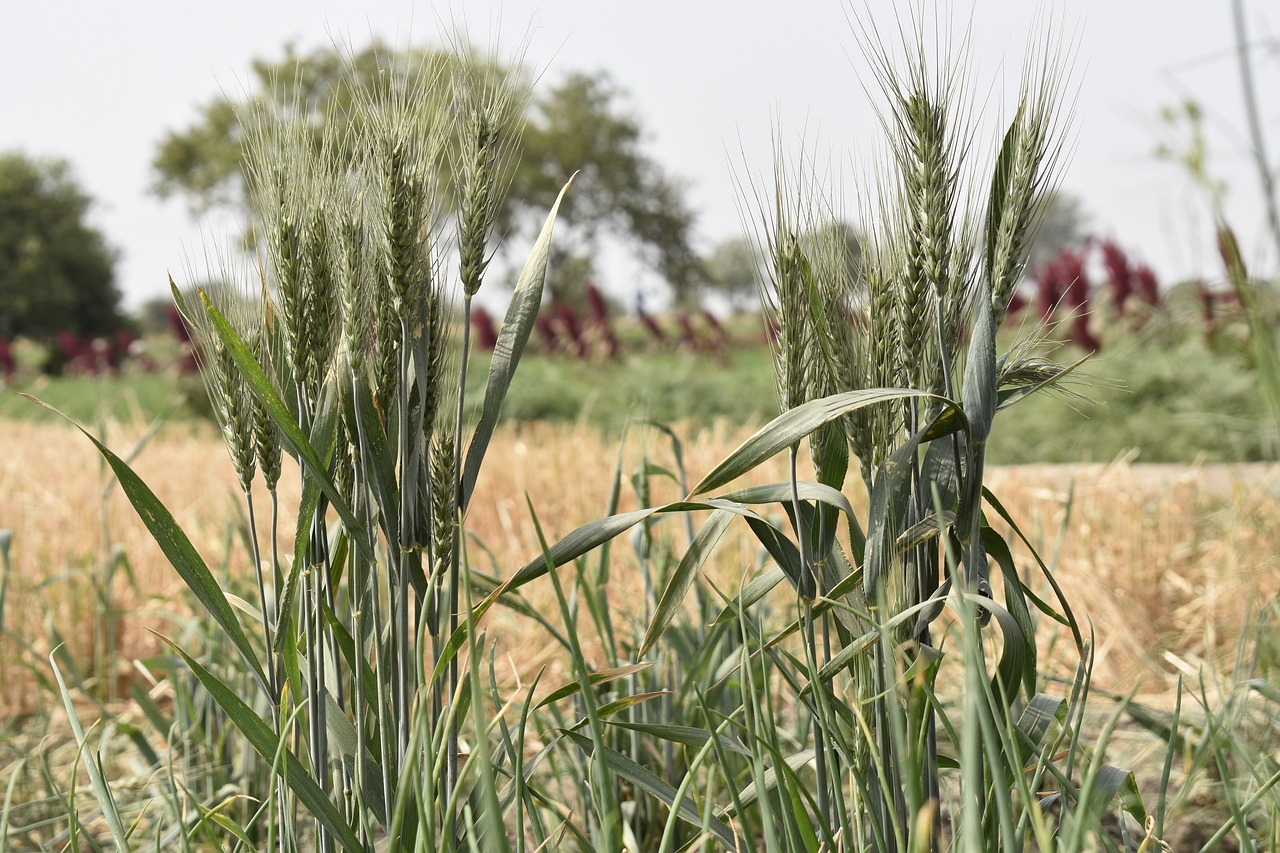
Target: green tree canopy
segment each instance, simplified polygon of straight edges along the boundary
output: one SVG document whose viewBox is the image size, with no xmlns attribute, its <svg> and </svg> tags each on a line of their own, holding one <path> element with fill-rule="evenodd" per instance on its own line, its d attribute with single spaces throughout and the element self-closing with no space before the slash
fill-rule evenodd
<svg viewBox="0 0 1280 853">
<path fill-rule="evenodd" d="M 761 282 L 768 280 L 768 273 L 761 265 L 765 262 L 752 242 L 743 235 L 721 241 L 714 246 L 703 261 L 707 285 L 728 299 L 736 307 L 754 299 Z M 850 223 L 840 220 L 831 220 L 802 235 L 802 240 L 807 249 L 814 252 L 821 252 L 840 246 L 849 279 L 857 279 L 861 268 L 862 237 Z"/>
<path fill-rule="evenodd" d="M 573 74 L 533 99 L 514 93 L 526 107 L 518 128 L 523 141 L 501 216 L 508 226 L 536 228 L 564 182 L 575 171 L 580 173 L 560 212 L 559 223 L 576 236 L 577 255 L 594 253 L 599 235 L 610 234 L 629 242 L 667 280 L 678 300 L 691 301 L 702 280 L 701 265 L 690 244 L 694 217 L 677 184 L 643 150 L 643 132 L 638 120 L 622 107 L 622 92 L 604 75 Z M 349 57 L 330 47 L 300 56 L 289 48 L 280 62 L 256 61 L 253 66 L 253 91 L 236 102 L 221 97 L 204 104 L 194 125 L 166 134 L 153 156 L 154 190 L 163 197 L 184 195 L 195 211 L 226 205 L 248 213 L 241 162 L 246 116 L 305 114 L 316 129 L 361 120 L 351 109 L 352 94 L 361 88 L 393 98 L 400 87 L 413 86 L 434 75 L 447 75 L 466 62 L 472 71 L 500 74 L 527 90 L 530 76 L 518 67 L 514 75 L 491 58 L 466 50 L 419 49 L 396 52 L 376 43 Z"/>
<path fill-rule="evenodd" d="M 19 153 L 0 153 L 0 336 L 49 339 L 59 332 L 70 331 L 82 336 L 110 333 L 121 326 L 120 297 L 114 278 L 115 253 L 109 248 L 102 234 L 85 221 L 92 201 L 75 183 L 68 164 L 61 160 L 38 160 Z"/>
<path fill-rule="evenodd" d="M 1087 219 L 1081 200 L 1076 196 L 1058 189 L 1047 192 L 1040 202 L 1041 218 L 1028 254 L 1026 269 L 1027 275 L 1033 275 L 1039 266 L 1053 259 L 1061 249 L 1080 245 L 1085 238 Z"/>
</svg>

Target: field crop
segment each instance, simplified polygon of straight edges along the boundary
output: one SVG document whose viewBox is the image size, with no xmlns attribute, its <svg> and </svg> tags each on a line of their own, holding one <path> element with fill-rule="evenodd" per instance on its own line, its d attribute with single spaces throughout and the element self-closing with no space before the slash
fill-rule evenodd
<svg viewBox="0 0 1280 853">
<path fill-rule="evenodd" d="M 1038 550 L 1057 559 L 1060 582 L 1080 593 L 1080 608 L 1099 638 L 1097 684 L 1121 694 L 1136 686 L 1152 701 L 1168 704 L 1178 674 L 1202 661 L 1230 669 L 1237 639 L 1251 617 L 1280 590 L 1280 469 L 1264 464 L 1185 466 L 1131 464 L 1122 459 L 1106 464 L 996 466 L 991 485 L 1019 515 Z M 30 712 L 44 701 L 21 662 L 48 651 L 53 628 L 75 660 L 93 660 L 93 625 L 100 617 L 93 581 L 103 559 L 102 513 L 108 516 L 110 547 L 128 556 L 133 579 L 120 576 L 112 593 L 120 621 L 118 662 L 127 677 L 129 660 L 157 653 L 159 641 L 146 630 L 169 631 L 174 617 L 189 617 L 181 582 L 115 487 L 106 498 L 95 452 L 69 427 L 0 420 L 0 443 L 9 450 L 0 462 L 0 518 L 13 535 L 0 686 L 0 717 Z M 609 482 L 619 452 L 615 440 L 592 427 L 533 424 L 501 428 L 494 441 L 492 464 L 481 477 L 467 528 L 498 574 L 508 574 L 538 550 L 524 495 L 539 495 L 538 514 L 548 536 L 557 538 L 601 514 L 609 499 Z M 222 444 L 206 424 L 170 424 L 148 439 L 134 467 L 174 513 L 209 562 L 243 578 L 250 572 L 247 551 L 234 535 L 237 487 Z M 704 471 L 750 434 L 744 427 L 723 423 L 684 427 L 686 466 Z M 539 659 L 529 656 L 531 624 L 505 616 L 502 630 L 495 631 L 501 654 L 526 675 Z M 730 591 L 755 552 L 747 535 L 743 534 L 707 570 L 708 576 Z M 129 447 L 146 436 L 144 425 L 111 423 L 108 436 L 115 446 Z M 619 573 L 616 601 L 624 616 L 638 589 L 637 574 Z M 281 480 L 282 503 L 288 508 L 297 502 L 296 477 Z M 782 459 L 758 474 L 760 482 L 785 475 Z M 641 451 L 632 445 L 623 466 L 630 471 Z M 658 500 L 675 499 L 675 487 L 663 487 Z M 30 651 L 15 641 L 17 636 L 33 642 Z"/>
<path fill-rule="evenodd" d="M 0 840 L 40 850 L 95 846 L 298 851 L 763 850 L 773 853 L 1157 849 L 1165 845 L 1275 847 L 1280 840 L 1280 736 L 1275 472 L 1265 467 L 1135 468 L 1133 459 L 1185 458 L 1198 441 L 1161 409 L 1189 381 L 1221 396 L 1190 342 L 1149 317 L 1140 326 L 1171 358 L 1127 370 L 1122 346 L 1114 368 L 1144 384 L 1138 414 L 1077 455 L 1105 465 L 999 467 L 1070 426 L 1041 431 L 1021 399 L 1054 389 L 1102 424 L 1113 386 L 1047 357 L 1040 335 L 1014 341 L 999 332 L 1022 282 L 1038 212 L 1059 178 L 1064 61 L 1051 38 L 1033 41 L 1000 127 L 978 133 L 960 51 L 916 18 L 888 44 L 873 21 L 856 21 L 886 139 L 862 203 L 872 219 L 863 249 L 846 240 L 839 192 L 805 155 L 776 154 L 771 182 L 739 185 L 758 263 L 774 407 L 753 400 L 767 372 L 754 349 L 717 348 L 751 379 L 727 387 L 681 353 L 656 352 L 635 385 L 609 382 L 637 364 L 599 361 L 576 383 L 554 357 L 515 377 L 538 320 L 565 183 L 529 252 L 487 364 L 473 357 L 473 298 L 483 285 L 518 139 L 527 80 L 461 48 L 431 68 L 390 70 L 354 93 L 342 119 L 313 127 L 308 111 L 260 103 L 245 118 L 244 172 L 263 241 L 258 265 L 220 256 L 205 289 L 171 292 L 194 343 L 216 430 L 192 421 L 146 428 L 99 417 L 95 428 L 4 422 L 0 599 L 4 724 Z M 1237 429 L 1235 444 L 1200 458 L 1252 458 L 1269 450 Z"/>
</svg>

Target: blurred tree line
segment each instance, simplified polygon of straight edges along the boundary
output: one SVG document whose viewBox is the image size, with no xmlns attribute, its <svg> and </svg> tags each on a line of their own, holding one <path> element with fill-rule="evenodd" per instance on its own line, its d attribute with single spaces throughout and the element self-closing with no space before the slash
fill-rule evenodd
<svg viewBox="0 0 1280 853">
<path fill-rule="evenodd" d="M 525 105 L 519 157 L 506 195 L 500 232 L 535 232 L 566 179 L 576 171 L 579 175 L 560 209 L 558 250 L 553 296 L 564 298 L 578 297 L 592 273 L 591 262 L 602 234 L 625 239 L 670 286 L 677 302 L 693 302 L 704 277 L 692 240 L 695 217 L 676 180 L 644 151 L 644 133 L 638 118 L 629 110 L 624 94 L 606 74 L 571 73 L 554 85 L 532 95 L 531 74 L 518 67 L 511 77 L 522 90 L 512 95 Z M 452 63 L 473 63 L 481 72 L 499 60 L 466 49 L 424 48 L 394 51 L 376 42 L 351 56 L 329 47 L 302 55 L 288 48 L 280 61 L 255 60 L 252 70 L 254 90 L 236 103 L 221 97 L 205 103 L 193 125 L 168 133 L 159 145 L 153 161 L 156 192 L 163 197 L 184 196 L 196 212 L 225 206 L 249 217 L 240 162 L 245 116 L 304 114 L 316 130 L 361 120 L 350 109 L 355 91 L 390 92 L 397 85 L 413 86 L 447 71 Z"/>
<path fill-rule="evenodd" d="M 560 212 L 552 297 L 580 303 L 603 236 L 625 241 L 667 284 L 678 308 L 693 309 L 707 292 L 719 292 L 734 310 L 752 310 L 759 282 L 767 280 L 760 256 L 745 236 L 723 240 L 702 257 L 693 247 L 696 218 L 679 181 L 645 151 L 645 131 L 622 89 L 605 74 L 569 73 L 555 84 L 534 91 L 529 71 L 517 66 L 515 95 L 524 106 L 520 150 L 502 210 L 500 233 L 534 233 L 565 179 L 576 170 L 578 177 Z M 472 63 L 479 72 L 506 72 L 497 59 L 473 50 L 431 47 L 394 51 L 376 42 L 353 54 L 329 47 L 301 55 L 288 47 L 280 59 L 254 61 L 249 91 L 236 101 L 220 96 L 203 104 L 194 123 L 164 135 L 153 157 L 154 190 L 159 197 L 183 197 L 195 214 L 220 207 L 251 223 L 255 220 L 244 187 L 241 150 L 247 116 L 304 115 L 318 135 L 323 127 L 361 120 L 352 113 L 353 94 L 362 89 L 385 92 L 449 72 L 456 63 Z M 0 338 L 29 337 L 46 340 L 63 331 L 86 337 L 109 334 L 124 323 L 114 271 L 115 253 L 88 220 L 92 200 L 76 183 L 66 162 L 0 154 Z M 1079 239 L 1082 219 L 1077 199 L 1057 194 L 1046 204 L 1047 216 L 1032 259 L 1051 256 L 1058 247 Z M 833 222 L 849 245 L 853 276 L 862 253 L 860 237 L 852 225 Z M 158 313 L 148 325 L 161 325 Z"/>
<path fill-rule="evenodd" d="M 110 334 L 121 326 L 120 297 L 114 274 L 116 255 L 100 232 L 87 221 L 93 202 L 76 182 L 67 162 L 55 159 L 39 159 L 17 152 L 0 153 L 0 340 L 24 337 L 47 341 L 60 332 L 70 332 L 81 337 Z"/>
</svg>

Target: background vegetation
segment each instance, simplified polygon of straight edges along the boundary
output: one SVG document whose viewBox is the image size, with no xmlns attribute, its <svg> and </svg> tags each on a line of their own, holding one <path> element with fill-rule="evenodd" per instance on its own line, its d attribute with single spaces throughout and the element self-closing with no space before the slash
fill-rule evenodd
<svg viewBox="0 0 1280 853">
<path fill-rule="evenodd" d="M 200 124 L 160 149 L 180 189 L 250 209 L 278 299 L 224 262 L 200 294 L 174 292 L 197 343 L 154 334 L 127 358 L 30 339 L 7 351 L 6 380 L 63 406 L 119 451 L 70 463 L 73 433 L 26 400 L 0 400 L 8 456 L 0 479 L 0 617 L 2 697 L 0 850 L 152 845 L 158 849 L 371 849 L 410 843 L 450 849 L 1025 849 L 1275 849 L 1280 831 L 1275 484 L 1269 467 L 1198 464 L 1275 459 L 1280 411 L 1271 285 L 1250 276 L 1217 209 L 1226 287 L 1159 288 L 1110 241 L 1088 240 L 1039 172 L 1052 161 L 1053 70 L 1029 84 L 996 159 L 991 193 L 959 193 L 950 85 L 909 42 L 905 74 L 874 47 L 894 146 L 880 185 L 899 189 L 876 233 L 860 236 L 786 166 L 762 201 L 757 243 L 722 245 L 702 264 L 686 246 L 690 216 L 673 184 L 646 160 L 609 84 L 580 75 L 523 111 L 523 69 L 456 53 L 304 57 L 290 87 L 280 67 L 260 66 L 261 93 L 237 112 L 210 104 Z M 551 268 L 560 299 L 536 318 L 551 226 L 547 220 L 503 326 L 490 342 L 471 301 L 487 270 L 492 232 L 532 217 L 566 164 L 582 162 L 585 191 L 561 211 L 572 237 Z M 623 322 L 586 281 L 595 228 L 621 229 L 653 250 L 682 310 Z M 724 323 L 694 312 L 702 281 L 732 297 L 763 276 L 767 311 Z M 1020 289 L 1034 207 L 1066 210 L 1048 231 L 1063 235 Z M 456 87 L 414 82 L 442 99 L 408 102 L 369 72 L 381 61 Z M 519 124 L 535 155 L 511 167 L 524 201 L 505 201 L 507 128 Z M 249 154 L 249 181 L 199 168 Z M 69 375 L 47 378 L 37 368 L 59 346 Z M 441 283 L 458 274 L 462 311 L 447 310 Z M 957 403 L 878 391 L 875 385 L 928 389 Z M 1053 461 L 1104 464 L 1021 470 L 990 465 Z M 177 365 L 198 356 L 209 394 Z M 426 153 L 403 132 L 427 115 Z M 527 336 L 536 348 L 507 388 Z M 1190 468 L 1143 468 L 1134 461 L 1198 463 Z M 1092 350 L 1084 379 L 1067 368 Z M 122 490 L 165 554 L 128 512 Z M 968 196 L 986 213 L 961 215 Z"/>
</svg>

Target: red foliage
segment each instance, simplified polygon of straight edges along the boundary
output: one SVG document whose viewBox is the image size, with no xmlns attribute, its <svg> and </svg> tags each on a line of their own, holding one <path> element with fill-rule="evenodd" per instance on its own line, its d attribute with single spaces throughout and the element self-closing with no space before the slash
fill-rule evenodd
<svg viewBox="0 0 1280 853">
<path fill-rule="evenodd" d="M 571 308 L 566 304 L 561 302 L 551 305 L 551 327 L 556 334 L 557 340 L 574 355 L 579 358 L 586 357 L 587 351 L 578 319 Z"/>
<path fill-rule="evenodd" d="M 483 351 L 492 351 L 496 346 L 498 335 L 498 331 L 490 314 L 483 307 L 473 306 L 471 318 L 473 331 L 475 336 L 477 346 Z"/>
<path fill-rule="evenodd" d="M 1037 287 L 1036 305 L 1044 321 L 1049 323 L 1060 310 L 1073 316 L 1067 334 L 1073 342 L 1093 352 L 1100 348 L 1100 340 L 1089 327 L 1093 290 L 1086 271 L 1087 260 L 1092 247 L 1097 247 L 1117 316 L 1125 316 L 1129 300 L 1134 296 L 1151 307 L 1158 306 L 1160 299 L 1159 284 L 1153 271 L 1146 264 L 1135 264 L 1119 245 L 1111 239 L 1097 240 L 1090 238 L 1079 250 L 1063 249 L 1051 260 L 1041 265 L 1035 272 Z M 1009 314 L 1015 313 L 1019 298 L 1016 294 L 1010 305 Z M 1143 311 L 1134 322 L 1139 324 L 1145 320 L 1147 314 Z"/>
<path fill-rule="evenodd" d="M 535 329 L 538 333 L 540 339 L 548 352 L 555 352 L 559 350 L 560 346 L 557 334 L 552 322 L 551 318 L 545 315 L 539 315 L 535 321 Z"/>
<path fill-rule="evenodd" d="M 1072 342 L 1086 351 L 1091 353 L 1100 351 L 1101 344 L 1098 338 L 1088 328 L 1088 315 L 1080 314 L 1075 317 L 1069 329 L 1069 337 Z"/>
<path fill-rule="evenodd" d="M 611 359 L 617 357 L 620 349 L 619 343 L 613 331 L 606 302 L 600 291 L 593 283 L 587 283 L 586 295 L 591 312 L 587 325 L 590 331 L 593 344 L 598 342 L 604 349 L 605 355 Z"/>
<path fill-rule="evenodd" d="M 177 340 L 187 342 L 191 341 L 190 332 L 178 308 L 172 304 L 167 304 L 165 311 L 165 317 L 171 332 Z"/>
<path fill-rule="evenodd" d="M 591 313 L 592 319 L 596 322 L 604 325 L 608 325 L 608 313 L 607 306 L 602 294 L 595 284 L 588 282 L 586 288 L 586 296 Z"/>
<path fill-rule="evenodd" d="M 1015 290 L 1010 299 L 1006 312 L 1006 317 L 1012 317 L 1017 315 L 1027 308 L 1030 304 L 1029 300 L 1025 297 L 1019 291 Z"/>
<path fill-rule="evenodd" d="M 722 324 L 709 310 L 702 309 L 702 317 L 706 324 L 710 328 L 713 339 L 713 345 L 718 350 L 723 350 L 728 346 L 729 340 L 727 331 Z"/>
<path fill-rule="evenodd" d="M 6 378 L 12 376 L 16 368 L 11 342 L 0 336 L 0 371 Z"/>
<path fill-rule="evenodd" d="M 1158 282 L 1154 273 L 1149 266 L 1142 264 L 1133 271 L 1133 286 L 1139 298 L 1153 308 L 1159 304 L 1159 291 Z"/>
<path fill-rule="evenodd" d="M 1108 281 L 1112 291 L 1113 302 L 1118 315 L 1123 316 L 1125 312 L 1125 304 L 1133 291 L 1133 271 L 1131 270 L 1128 257 L 1113 240 L 1108 239 L 1101 242 L 1100 246 L 1103 264 L 1108 276 Z"/>
<path fill-rule="evenodd" d="M 688 314 L 682 313 L 675 318 L 680 331 L 681 337 L 681 344 L 691 349 L 696 350 L 702 349 L 702 343 L 693 325 L 691 317 Z"/>
<path fill-rule="evenodd" d="M 177 307 L 172 304 L 166 305 L 165 316 L 171 332 L 181 345 L 182 354 L 179 360 L 179 370 L 184 375 L 194 374 L 198 369 L 198 365 L 194 350 L 194 344 L 190 336 L 190 332 Z"/>
<path fill-rule="evenodd" d="M 641 309 L 638 313 L 638 319 L 654 340 L 658 343 L 665 344 L 667 339 L 665 333 L 655 318 L 645 312 Z"/>
<path fill-rule="evenodd" d="M 1077 309 L 1087 307 L 1089 300 L 1089 282 L 1085 275 L 1083 253 L 1064 248 L 1054 259 L 1042 265 L 1036 272 L 1037 288 L 1037 306 L 1044 322 L 1048 323 L 1059 308 Z"/>
</svg>

